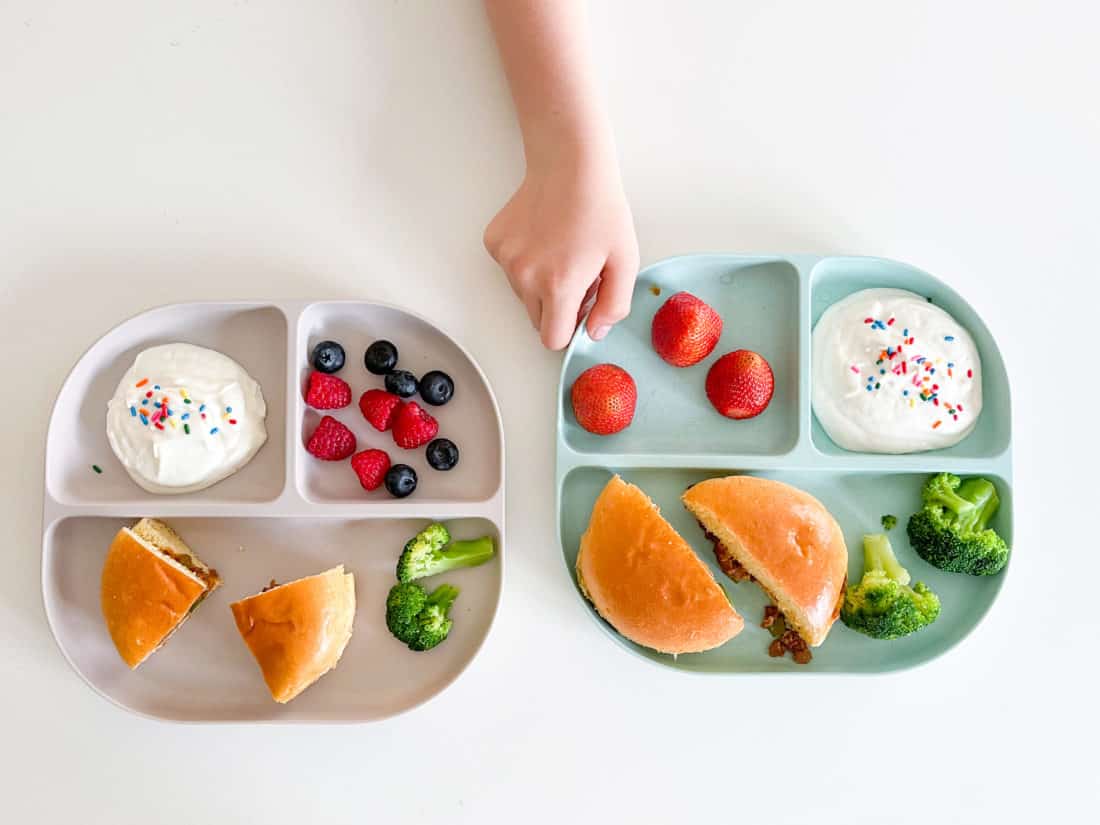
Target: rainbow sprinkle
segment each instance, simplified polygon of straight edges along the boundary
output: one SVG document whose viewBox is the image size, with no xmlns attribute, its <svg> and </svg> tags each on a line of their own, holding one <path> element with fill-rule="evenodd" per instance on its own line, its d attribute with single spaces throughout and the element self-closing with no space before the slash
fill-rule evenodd
<svg viewBox="0 0 1100 825">
<path fill-rule="evenodd" d="M 866 365 L 855 363 L 848 364 L 850 371 L 856 375 L 867 374 L 867 380 L 864 386 L 865 392 L 900 390 L 903 401 L 907 400 L 909 409 L 916 408 L 918 399 L 921 403 L 931 402 L 933 407 L 944 409 L 956 421 L 964 409 L 941 397 L 941 382 L 953 381 L 956 362 L 941 358 L 931 359 L 919 353 L 904 354 L 904 348 L 916 345 L 916 337 L 910 334 L 910 328 L 901 326 L 899 339 L 886 345 L 871 356 L 875 361 Z M 894 316 L 884 320 L 871 317 L 863 318 L 863 324 L 873 330 L 890 331 L 898 321 Z M 883 387 L 888 372 L 894 376 L 903 376 L 901 385 L 888 383 Z M 955 335 L 944 335 L 944 341 L 951 342 L 957 340 Z M 932 425 L 935 429 L 942 425 L 944 419 L 939 419 Z M 915 365 L 912 376 L 907 366 L 910 362 Z M 967 378 L 973 378 L 973 370 L 967 370 Z M 949 392 L 951 388 L 948 384 L 944 389 Z M 910 388 L 916 388 L 911 396 Z"/>
<path fill-rule="evenodd" d="M 184 388 L 162 390 L 161 385 L 155 383 L 152 388 L 144 392 L 139 404 L 137 399 L 129 405 L 130 417 L 147 427 L 151 425 L 163 433 L 169 429 L 182 429 L 185 435 L 192 435 L 189 420 L 192 414 L 189 406 L 196 403 L 201 419 L 206 420 L 206 404 L 191 398 L 188 390 Z M 234 407 L 226 405 L 223 418 L 233 425 L 238 425 L 238 417 L 231 417 Z M 144 378 L 135 385 L 135 389 L 142 389 L 150 383 L 148 378 Z M 217 435 L 220 430 L 216 425 L 209 430 L 209 435 Z M 181 408 L 172 406 L 182 401 L 182 405 L 189 405 Z M 155 392 L 161 393 L 155 397 Z"/>
<path fill-rule="evenodd" d="M 101 467 L 95 464 L 91 465 L 91 466 L 93 470 L 96 474 L 102 474 L 103 471 Z"/>
</svg>

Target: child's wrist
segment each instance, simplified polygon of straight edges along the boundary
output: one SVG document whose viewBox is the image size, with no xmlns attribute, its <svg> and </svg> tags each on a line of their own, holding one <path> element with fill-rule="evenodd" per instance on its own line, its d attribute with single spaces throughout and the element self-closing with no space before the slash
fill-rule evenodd
<svg viewBox="0 0 1100 825">
<path fill-rule="evenodd" d="M 524 146 L 528 174 L 557 174 L 568 172 L 581 175 L 617 173 L 618 165 L 615 147 L 609 124 L 600 115 L 588 119 L 560 120 L 545 124 L 525 135 Z"/>
</svg>

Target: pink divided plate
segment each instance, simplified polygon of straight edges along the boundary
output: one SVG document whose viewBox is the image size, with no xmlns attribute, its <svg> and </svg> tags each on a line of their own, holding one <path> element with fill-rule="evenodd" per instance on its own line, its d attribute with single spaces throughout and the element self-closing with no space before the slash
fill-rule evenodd
<svg viewBox="0 0 1100 825">
<path fill-rule="evenodd" d="M 483 373 L 464 348 L 424 319 L 395 307 L 356 301 L 310 302 L 183 303 L 154 309 L 123 322 L 97 341 L 74 367 L 57 397 L 47 437 L 44 507 L 42 585 L 46 615 L 59 648 L 79 675 L 99 694 L 137 715 L 191 722 L 368 722 L 404 712 L 437 695 L 461 674 L 479 650 L 492 625 L 503 585 L 504 445 L 498 406 Z M 114 457 L 105 435 L 106 404 L 139 351 L 178 340 L 224 352 L 243 366 L 261 385 L 267 405 L 268 440 L 253 460 L 236 474 L 205 490 L 177 496 L 152 495 L 137 486 Z M 355 431 L 360 449 L 376 447 L 417 469 L 419 488 L 405 500 L 363 490 L 347 462 L 320 462 L 307 453 L 304 444 L 321 415 L 303 404 L 310 350 L 324 338 L 341 342 L 348 360 L 338 375 L 351 385 L 354 398 L 383 382 L 362 365 L 365 348 L 380 337 L 393 341 L 400 350 L 400 366 L 417 374 L 439 368 L 455 379 L 455 396 L 446 406 L 426 408 L 439 420 L 440 434 L 458 443 L 462 460 L 449 473 L 430 469 L 421 450 L 403 451 L 364 420 L 355 404 L 331 413 Z M 168 643 L 133 672 L 121 661 L 107 633 L 99 607 L 100 572 L 109 543 L 118 529 L 146 516 L 162 519 L 177 530 L 207 565 L 217 568 L 224 581 Z M 320 572 L 339 563 L 356 576 L 357 608 L 353 636 L 338 666 L 287 706 L 271 700 L 255 662 L 236 629 L 228 604 L 261 590 L 271 579 L 286 581 Z M 385 624 L 385 601 L 404 542 L 432 520 L 444 521 L 456 539 L 492 534 L 499 552 L 488 564 L 446 575 L 462 591 L 451 612 L 455 625 L 447 641 L 430 652 L 412 652 L 390 635 Z"/>
</svg>

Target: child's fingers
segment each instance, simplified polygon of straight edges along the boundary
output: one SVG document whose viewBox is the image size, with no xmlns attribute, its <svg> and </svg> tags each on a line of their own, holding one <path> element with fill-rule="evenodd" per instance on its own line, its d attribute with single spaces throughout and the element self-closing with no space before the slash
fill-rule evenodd
<svg viewBox="0 0 1100 825">
<path fill-rule="evenodd" d="M 542 314 L 540 332 L 543 345 L 550 350 L 560 350 L 568 345 L 576 328 L 577 322 L 577 313 L 581 297 L 577 292 L 571 290 L 553 296 L 542 303 Z"/>
<path fill-rule="evenodd" d="M 611 326 L 625 318 L 629 314 L 634 284 L 637 273 L 637 259 L 634 255 L 613 254 L 607 261 L 603 270 L 596 302 L 588 318 L 587 327 L 589 335 L 593 340 L 599 340 L 605 337 Z"/>
<path fill-rule="evenodd" d="M 537 332 L 541 330 L 542 305 L 540 299 L 535 296 L 524 299 L 524 303 L 532 325 Z"/>
</svg>

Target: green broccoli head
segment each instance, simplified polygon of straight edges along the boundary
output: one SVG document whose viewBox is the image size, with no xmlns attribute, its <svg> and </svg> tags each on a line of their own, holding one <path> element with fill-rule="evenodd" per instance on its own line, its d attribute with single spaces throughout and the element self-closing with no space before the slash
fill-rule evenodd
<svg viewBox="0 0 1100 825">
<path fill-rule="evenodd" d="M 424 609 L 428 596 L 422 587 L 416 584 L 399 584 L 390 589 L 386 603 L 386 619 L 387 627 L 394 636 L 404 641 L 415 637 L 417 618 Z"/>
<path fill-rule="evenodd" d="M 994 484 L 983 478 L 972 478 L 965 481 L 950 473 L 940 473 L 927 480 L 922 491 L 923 508 L 908 521 L 907 532 L 912 546 L 924 560 L 943 570 L 978 575 L 992 575 L 1001 571 L 1008 561 L 1009 548 L 1003 539 L 987 525 L 999 508 L 999 498 Z"/>
<path fill-rule="evenodd" d="M 840 619 L 850 628 L 876 639 L 895 639 L 915 632 L 935 621 L 940 611 L 940 600 L 924 583 L 918 582 L 910 589 L 910 575 L 898 562 L 888 539 L 884 534 L 864 535 L 864 573 L 859 583 L 847 586 Z"/>
<path fill-rule="evenodd" d="M 891 514 L 886 514 L 881 517 L 881 522 L 884 530 L 889 531 L 895 528 L 897 524 L 897 517 Z"/>
<path fill-rule="evenodd" d="M 426 651 L 445 641 L 453 626 L 453 620 L 449 618 L 449 611 L 459 593 L 458 589 L 445 583 L 429 594 L 418 583 L 399 583 L 390 590 L 386 604 L 386 623 L 391 633 L 413 651 Z"/>
<path fill-rule="evenodd" d="M 435 589 L 428 597 L 425 607 L 417 617 L 417 634 L 415 639 L 409 642 L 410 649 L 417 651 L 429 650 L 445 640 L 453 627 L 453 620 L 449 618 L 449 611 L 459 593 L 458 589 L 450 585 L 444 584 Z"/>
<path fill-rule="evenodd" d="M 487 561 L 495 554 L 492 537 L 486 536 L 475 540 L 451 542 L 449 533 L 444 525 L 436 523 L 428 526 L 408 542 L 398 560 L 396 572 L 398 581 L 405 583 L 446 572 L 457 568 L 475 566 Z"/>
</svg>

